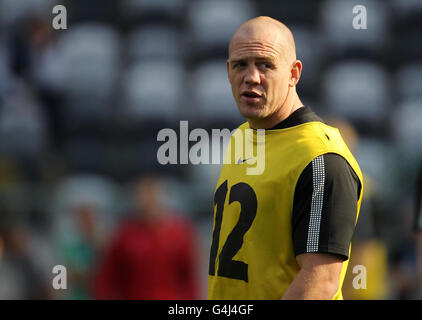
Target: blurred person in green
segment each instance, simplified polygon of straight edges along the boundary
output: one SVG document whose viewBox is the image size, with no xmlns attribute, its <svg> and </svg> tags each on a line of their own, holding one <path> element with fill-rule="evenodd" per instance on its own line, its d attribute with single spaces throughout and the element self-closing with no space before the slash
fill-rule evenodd
<svg viewBox="0 0 422 320">
<path fill-rule="evenodd" d="M 88 203 L 80 203 L 71 209 L 77 232 L 71 236 L 62 238 L 59 242 L 59 260 L 67 269 L 67 278 L 68 289 L 57 294 L 63 294 L 63 298 L 68 299 L 92 299 L 91 287 L 92 277 L 92 270 L 94 269 L 98 254 L 101 249 L 101 237 L 98 226 L 97 220 L 100 216 L 97 211 L 100 210 L 92 204 Z"/>
</svg>

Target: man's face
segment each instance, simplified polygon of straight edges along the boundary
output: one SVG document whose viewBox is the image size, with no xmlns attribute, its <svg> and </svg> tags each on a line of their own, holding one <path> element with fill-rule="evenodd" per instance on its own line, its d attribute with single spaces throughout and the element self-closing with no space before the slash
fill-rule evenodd
<svg viewBox="0 0 422 320">
<path fill-rule="evenodd" d="M 248 119 L 260 120 L 268 118 L 276 112 L 283 104 L 288 94 L 291 71 L 290 67 L 284 57 L 281 46 L 277 45 L 277 41 L 273 41 L 267 37 L 251 38 L 244 37 L 239 39 L 235 39 L 231 45 L 227 67 L 229 79 L 232 87 L 232 92 L 241 114 Z"/>
</svg>

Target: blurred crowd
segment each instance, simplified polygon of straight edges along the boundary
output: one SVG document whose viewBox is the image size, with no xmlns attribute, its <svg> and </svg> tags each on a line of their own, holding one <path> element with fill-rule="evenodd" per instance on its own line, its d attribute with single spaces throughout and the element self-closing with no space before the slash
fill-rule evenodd
<svg viewBox="0 0 422 320">
<path fill-rule="evenodd" d="M 233 33 L 240 24 L 254 16 L 267 15 L 282 21 L 291 28 L 295 37 L 298 57 L 303 63 L 303 73 L 297 89 L 301 99 L 329 123 L 339 127 L 365 174 L 365 195 L 353 245 L 353 251 L 344 296 L 351 299 L 422 299 L 414 227 L 414 205 L 416 176 L 422 162 L 422 1 L 416 0 L 309 0 L 293 1 L 251 0 L 0 0 L 0 299 L 131 299 L 200 299 L 206 297 L 207 267 L 212 228 L 213 193 L 219 172 L 219 165 L 160 165 L 157 160 L 158 130 L 165 128 L 179 129 L 179 120 L 189 120 L 189 128 L 234 128 L 243 121 L 237 110 L 226 75 L 227 46 Z M 55 30 L 52 26 L 53 8 L 58 3 L 67 8 L 67 30 Z M 53 290 L 52 284 L 54 265 L 64 265 L 67 270 L 67 290 Z M 366 290 L 353 289 L 353 265 L 366 265 L 368 281 Z M 353 7 L 360 4 L 366 7 L 367 29 L 353 29 Z"/>
</svg>

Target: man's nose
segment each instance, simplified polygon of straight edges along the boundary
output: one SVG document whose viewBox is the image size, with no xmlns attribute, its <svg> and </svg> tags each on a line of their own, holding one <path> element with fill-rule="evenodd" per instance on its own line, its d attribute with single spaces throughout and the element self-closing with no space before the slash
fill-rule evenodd
<svg viewBox="0 0 422 320">
<path fill-rule="evenodd" d="M 249 67 L 245 76 L 245 80 L 244 78 L 245 83 L 249 85 L 252 84 L 259 84 L 260 82 L 260 75 L 258 69 L 255 67 L 257 66 L 253 66 Z"/>
</svg>

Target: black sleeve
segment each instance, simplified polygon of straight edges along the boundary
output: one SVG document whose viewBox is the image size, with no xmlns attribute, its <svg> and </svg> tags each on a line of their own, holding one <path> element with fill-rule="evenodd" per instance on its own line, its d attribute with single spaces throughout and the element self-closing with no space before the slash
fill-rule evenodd
<svg viewBox="0 0 422 320">
<path fill-rule="evenodd" d="M 330 253 L 341 256 L 344 260 L 348 259 L 350 243 L 354 232 L 357 212 L 357 205 L 361 188 L 360 181 L 354 171 L 343 157 L 337 154 L 327 153 L 312 160 L 303 171 L 297 183 L 295 191 L 292 218 L 292 231 L 294 250 L 296 255 L 309 252 Z"/>
</svg>

